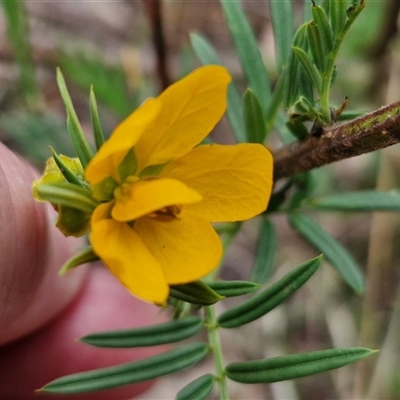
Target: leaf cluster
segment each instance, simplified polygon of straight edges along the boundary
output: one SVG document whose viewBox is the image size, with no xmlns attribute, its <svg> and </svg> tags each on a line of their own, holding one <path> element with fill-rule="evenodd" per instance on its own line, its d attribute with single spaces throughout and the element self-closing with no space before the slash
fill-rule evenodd
<svg viewBox="0 0 400 400">
<path fill-rule="evenodd" d="M 317 270 L 321 263 L 321 256 L 302 264 L 279 281 L 246 300 L 238 306 L 230 309 L 221 314 L 216 321 L 188 315 L 177 320 L 143 328 L 106 332 L 87 335 L 80 340 L 92 346 L 112 348 L 126 348 L 152 346 L 178 342 L 192 337 L 204 329 L 211 331 L 220 328 L 235 328 L 254 321 L 272 310 L 288 298 L 304 284 Z M 173 373 L 196 364 L 215 350 L 203 341 L 182 345 L 161 354 L 142 360 L 102 369 L 70 375 L 54 380 L 41 389 L 46 392 L 75 393 L 106 389 L 147 380 Z M 343 348 L 277 357 L 268 359 L 227 364 L 221 372 L 231 380 L 246 383 L 268 383 L 297 378 L 341 367 L 375 353 L 365 348 Z M 228 296 L 239 295 L 256 289 L 260 286 L 247 282 L 215 282 L 209 286 L 199 281 L 196 285 L 197 298 L 184 299 L 202 307 L 207 302 L 218 301 L 218 291 Z M 176 399 L 206 399 L 220 377 L 210 374 L 205 374 L 187 385 L 178 392 Z M 214 288 L 215 298 L 211 297 L 213 292 L 210 286 Z M 185 292 L 190 292 L 188 286 Z"/>
</svg>

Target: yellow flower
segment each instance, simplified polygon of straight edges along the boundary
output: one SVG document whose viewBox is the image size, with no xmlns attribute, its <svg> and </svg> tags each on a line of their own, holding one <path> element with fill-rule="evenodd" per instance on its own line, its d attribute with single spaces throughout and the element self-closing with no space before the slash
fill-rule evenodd
<svg viewBox="0 0 400 400">
<path fill-rule="evenodd" d="M 168 88 L 157 98 L 148 100 L 119 125 L 87 166 L 85 173 L 87 181 L 92 185 L 94 196 L 101 202 L 92 215 L 90 241 L 93 249 L 117 278 L 135 295 L 143 299 L 159 304 L 165 303 L 169 293 L 169 285 L 182 284 L 198 280 L 217 267 L 222 254 L 221 242 L 210 223 L 245 220 L 259 214 L 266 208 L 270 195 L 272 183 L 272 157 L 263 145 L 243 144 L 227 146 L 213 144 L 195 147 L 207 136 L 224 114 L 226 107 L 226 90 L 231 79 L 225 68 L 218 66 L 207 66 L 198 69 Z"/>
</svg>

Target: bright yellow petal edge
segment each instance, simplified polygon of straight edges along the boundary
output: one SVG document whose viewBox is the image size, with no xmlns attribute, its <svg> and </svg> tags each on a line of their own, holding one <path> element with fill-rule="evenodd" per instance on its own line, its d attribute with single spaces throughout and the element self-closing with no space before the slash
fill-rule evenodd
<svg viewBox="0 0 400 400">
<path fill-rule="evenodd" d="M 161 110 L 135 145 L 139 171 L 148 166 L 162 164 L 182 156 L 196 146 L 209 134 L 225 113 L 227 104 L 227 89 L 231 79 L 230 75 L 224 67 L 215 65 L 208 65 L 197 69 L 167 88 L 157 99 L 161 104 Z"/>
<path fill-rule="evenodd" d="M 147 100 L 116 127 L 110 137 L 102 146 L 86 167 L 85 172 L 86 180 L 93 185 L 99 183 L 110 175 L 119 183 L 118 167 L 130 149 L 134 146 L 150 124 L 156 119 L 161 107 L 160 102 L 156 99 L 150 99 Z"/>
<path fill-rule="evenodd" d="M 100 214 L 107 212 L 108 204 L 102 204 L 95 210 L 90 237 L 90 241 L 94 251 L 102 260 L 109 269 L 132 294 L 144 300 L 158 304 L 164 304 L 169 293 L 169 289 L 159 263 L 151 254 L 139 236 L 128 224 L 119 222 L 111 219 L 101 219 Z"/>
<path fill-rule="evenodd" d="M 273 159 L 271 154 L 262 144 L 242 143 L 234 145 L 223 145 L 213 144 L 196 147 L 184 156 L 168 164 L 160 173 L 160 177 L 166 177 L 173 178 L 185 183 L 188 187 L 203 195 L 203 201 L 189 205 L 186 209 L 201 216 L 211 222 L 231 222 L 247 220 L 261 213 L 266 210 L 271 194 L 273 182 Z"/>
</svg>

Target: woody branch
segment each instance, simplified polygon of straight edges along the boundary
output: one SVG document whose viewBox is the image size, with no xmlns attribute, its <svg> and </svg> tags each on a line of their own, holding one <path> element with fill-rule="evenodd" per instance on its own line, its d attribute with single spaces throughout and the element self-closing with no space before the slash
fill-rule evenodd
<svg viewBox="0 0 400 400">
<path fill-rule="evenodd" d="M 274 153 L 274 181 L 310 170 L 318 167 L 338 161 L 391 146 L 400 142 L 400 101 L 380 108 L 372 112 L 348 122 L 337 124 L 324 128 L 322 134 L 318 137 L 310 135 L 304 139 L 287 146 Z"/>
</svg>

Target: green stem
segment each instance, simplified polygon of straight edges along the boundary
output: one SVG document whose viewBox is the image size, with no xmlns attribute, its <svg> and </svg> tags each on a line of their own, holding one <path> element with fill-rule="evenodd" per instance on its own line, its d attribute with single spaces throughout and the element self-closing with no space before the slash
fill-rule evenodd
<svg viewBox="0 0 400 400">
<path fill-rule="evenodd" d="M 354 11 L 349 15 L 343 28 L 336 36 L 333 50 L 328 55 L 328 60 L 326 69 L 322 77 L 322 83 L 320 95 L 321 109 L 322 116 L 323 120 L 329 124 L 331 124 L 331 119 L 329 103 L 330 95 L 329 97 L 332 77 L 334 72 L 336 57 L 337 59 L 338 52 L 345 36 L 353 23 L 361 12 L 365 7 L 365 1 L 361 0 L 359 5 L 355 6 Z"/>
<path fill-rule="evenodd" d="M 218 326 L 214 306 L 209 306 L 205 307 L 206 325 L 208 332 L 209 343 L 214 357 L 214 361 L 216 372 L 216 379 L 219 385 L 220 393 L 220 400 L 229 400 L 229 395 L 226 382 L 225 369 L 220 339 L 218 330 Z"/>
<path fill-rule="evenodd" d="M 340 46 L 339 40 L 337 40 L 334 48 L 332 52 L 328 56 L 328 60 L 327 67 L 324 74 L 322 78 L 322 86 L 320 96 L 322 119 L 330 125 L 331 120 L 329 102 L 330 96 L 330 83 L 334 71 L 336 55 Z"/>
</svg>

